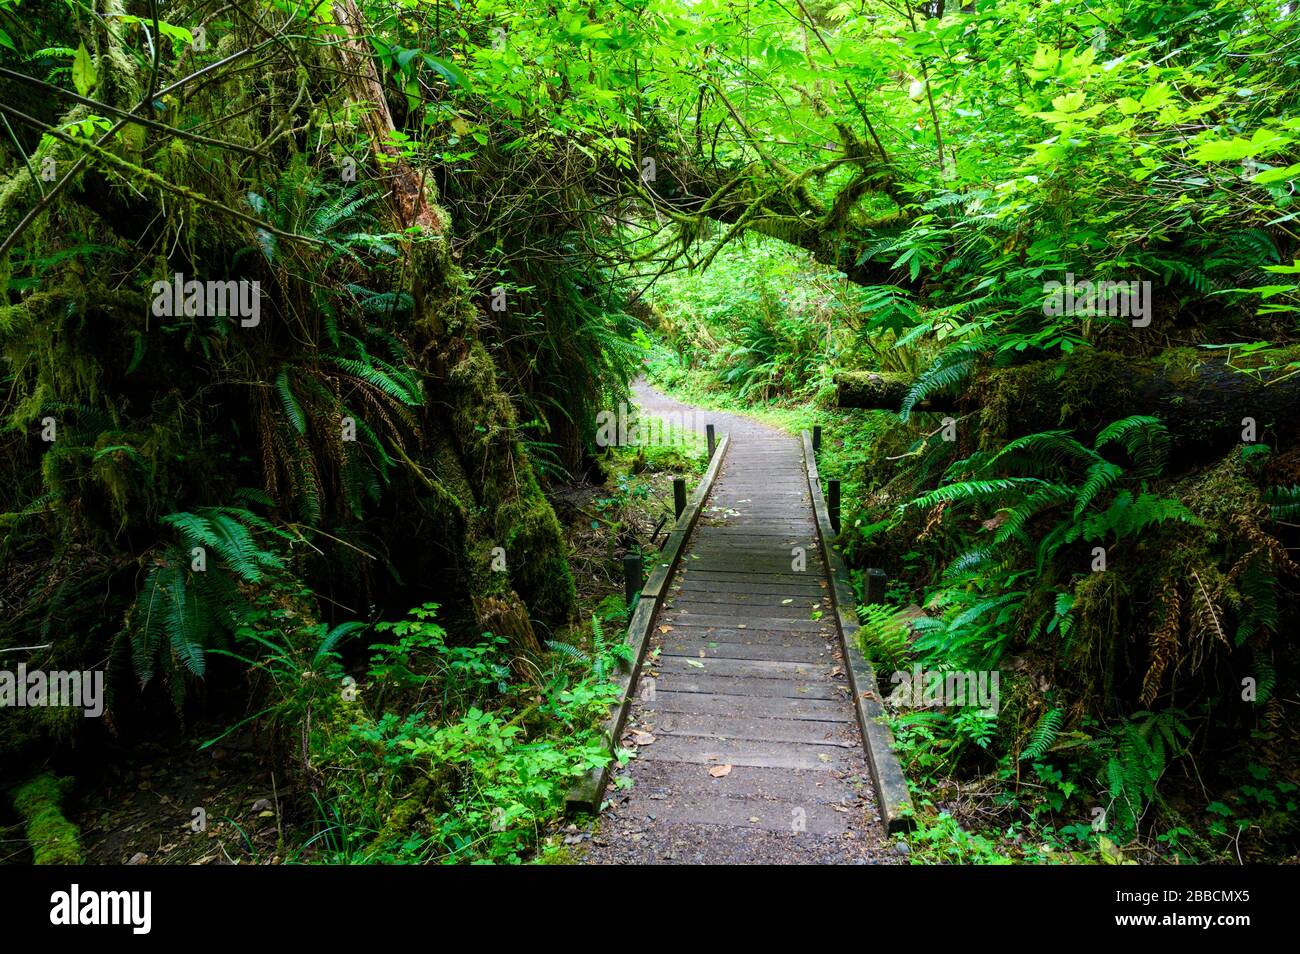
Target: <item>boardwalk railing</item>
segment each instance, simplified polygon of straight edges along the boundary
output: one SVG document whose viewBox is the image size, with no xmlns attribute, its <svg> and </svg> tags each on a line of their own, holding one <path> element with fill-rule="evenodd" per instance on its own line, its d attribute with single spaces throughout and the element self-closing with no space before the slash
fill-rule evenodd
<svg viewBox="0 0 1300 954">
<path fill-rule="evenodd" d="M 621 665 L 617 680 L 619 697 L 611 707 L 603 736 L 610 759 L 603 766 L 592 770 L 571 788 L 566 798 L 566 810 L 571 814 L 580 812 L 595 813 L 600 807 L 612 760 L 625 724 L 655 617 L 668 591 L 668 585 L 680 560 L 682 551 L 716 479 L 730 444 L 730 435 L 724 435 L 713 451 L 708 468 L 678 518 L 644 586 L 627 630 L 625 641 L 631 650 L 631 663 Z"/>
<path fill-rule="evenodd" d="M 816 461 L 815 438 L 803 430 L 802 439 L 809 487 L 819 533 L 820 546 L 830 581 L 839 632 L 858 721 L 873 777 L 881 816 L 890 832 L 910 830 L 914 825 L 910 795 L 894 747 L 892 733 L 883 720 L 884 712 L 881 695 L 874 672 L 858 645 L 859 622 L 856 613 L 856 600 L 847 569 L 839 553 L 831 544 L 837 533 L 823 496 Z M 869 571 L 873 576 L 870 600 L 884 598 L 879 571 Z"/>
</svg>

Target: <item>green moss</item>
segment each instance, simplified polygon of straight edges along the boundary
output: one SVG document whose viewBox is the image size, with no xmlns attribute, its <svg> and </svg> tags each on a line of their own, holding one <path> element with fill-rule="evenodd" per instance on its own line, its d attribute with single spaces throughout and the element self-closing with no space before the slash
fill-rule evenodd
<svg viewBox="0 0 1300 954">
<path fill-rule="evenodd" d="M 1143 360 L 1112 352 L 1085 349 L 1075 352 L 1063 360 L 1044 361 L 988 372 L 978 386 L 981 399 L 980 446 L 985 450 L 1000 447 L 1006 438 L 1043 427 L 1078 427 L 1094 429 L 1113 418 L 1115 409 L 1132 386 L 1131 382 L 1149 372 Z M 1060 409 L 1054 420 L 1044 420 L 1043 409 Z"/>
<path fill-rule="evenodd" d="M 1211 353 L 1201 349 L 1182 347 L 1164 349 L 1155 359 L 1155 364 L 1169 381 L 1180 384 L 1189 384 L 1195 379 L 1197 370 L 1204 364 Z"/>
<path fill-rule="evenodd" d="M 1216 527 L 1228 527 L 1242 517 L 1257 519 L 1265 515 L 1266 507 L 1261 498 L 1259 489 L 1247 471 L 1248 466 L 1243 460 L 1240 448 L 1236 449 L 1212 467 L 1178 482 L 1172 492 L 1199 518 L 1212 530 Z"/>
<path fill-rule="evenodd" d="M 69 864 L 82 864 L 83 858 L 77 828 L 63 816 L 60 804 L 73 783 L 70 778 L 60 778 L 50 773 L 43 773 L 13 791 L 13 801 L 16 809 L 25 822 L 26 836 L 32 847 L 35 864 L 42 865 Z"/>
<path fill-rule="evenodd" d="M 430 807 L 428 798 L 430 785 L 427 780 L 420 780 L 413 784 L 407 797 L 398 800 L 385 818 L 382 828 L 372 841 L 372 848 L 381 851 L 395 843 L 400 843 L 410 837 L 411 833 L 421 822 L 425 813 Z"/>
<path fill-rule="evenodd" d="M 1072 611 L 1076 619 L 1070 653 L 1079 674 L 1090 688 L 1084 698 L 1095 698 L 1098 709 L 1103 708 L 1113 697 L 1115 677 L 1121 652 L 1121 643 L 1133 629 L 1124 625 L 1124 608 L 1130 603 L 1131 583 L 1123 573 L 1113 568 L 1106 571 L 1088 573 L 1081 577 L 1074 590 L 1075 603 Z"/>
</svg>

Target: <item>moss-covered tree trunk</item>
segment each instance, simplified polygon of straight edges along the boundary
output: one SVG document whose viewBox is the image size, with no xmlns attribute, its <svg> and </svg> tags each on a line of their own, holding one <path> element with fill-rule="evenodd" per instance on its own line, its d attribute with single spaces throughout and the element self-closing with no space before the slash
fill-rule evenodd
<svg viewBox="0 0 1300 954">
<path fill-rule="evenodd" d="M 362 125 L 383 168 L 390 191 L 390 212 L 393 228 L 406 234 L 405 271 L 400 284 L 414 296 L 414 343 L 432 378 L 427 412 L 435 428 L 446 434 L 450 453 L 428 463 L 440 483 L 452 489 L 465 513 L 463 551 L 470 567 L 471 597 L 480 626 L 510 638 L 518 649 L 536 649 L 538 645 L 528 612 L 552 624 L 573 618 L 576 599 L 561 528 L 518 441 L 514 410 L 507 395 L 498 387 L 495 367 L 478 333 L 477 316 L 465 277 L 450 255 L 448 214 L 437 205 L 436 186 L 394 146 L 394 124 L 365 36 L 365 24 L 353 0 L 342 0 L 334 5 L 336 20 L 349 34 L 335 49 L 350 100 L 364 107 Z"/>
</svg>

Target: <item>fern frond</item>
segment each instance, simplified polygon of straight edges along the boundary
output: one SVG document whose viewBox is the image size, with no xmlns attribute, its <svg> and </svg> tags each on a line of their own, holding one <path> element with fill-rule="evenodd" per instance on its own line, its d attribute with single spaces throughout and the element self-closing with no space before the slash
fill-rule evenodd
<svg viewBox="0 0 1300 954">
<path fill-rule="evenodd" d="M 293 429 L 300 435 L 306 434 L 306 419 L 302 407 L 292 389 L 287 369 L 281 371 L 277 377 L 275 384 L 277 392 L 280 398 L 282 408 Z"/>
<path fill-rule="evenodd" d="M 1052 484 L 1048 484 L 1035 490 L 1024 498 L 1021 503 L 1007 511 L 1008 516 L 999 528 L 994 538 L 992 547 L 999 547 L 1014 537 L 1023 535 L 1023 528 L 1028 521 L 1040 512 L 1073 499 L 1074 493 L 1070 488 Z"/>
<path fill-rule="evenodd" d="M 1087 508 L 1097 496 L 1105 491 L 1123 476 L 1124 470 L 1119 466 L 1103 460 L 1093 464 L 1089 467 L 1083 484 L 1078 492 L 1073 513 L 1075 520 L 1079 519 Z"/>
<path fill-rule="evenodd" d="M 1169 431 L 1158 417 L 1135 415 L 1110 423 L 1099 433 L 1094 443 L 1094 448 L 1099 449 L 1109 442 L 1119 442 L 1138 466 L 1139 472 L 1144 476 L 1156 476 L 1162 471 L 1167 460 L 1170 443 Z"/>
<path fill-rule="evenodd" d="M 954 559 L 944 571 L 944 578 L 950 580 L 958 578 L 970 573 L 987 564 L 992 556 L 992 549 L 987 547 L 980 547 L 965 552 Z"/>
<path fill-rule="evenodd" d="M 1265 495 L 1265 501 L 1269 507 L 1269 518 L 1275 521 L 1292 521 L 1300 518 L 1300 484 L 1287 487 L 1275 487 L 1268 490 Z"/>
<path fill-rule="evenodd" d="M 1063 725 L 1063 711 L 1059 708 L 1053 708 L 1044 713 L 1039 719 L 1030 733 L 1028 742 L 1019 755 L 1019 761 L 1032 761 L 1042 758 L 1054 743 Z"/>
<path fill-rule="evenodd" d="M 900 418 L 905 421 L 909 419 L 912 409 L 931 395 L 947 391 L 965 379 L 974 369 L 984 349 L 980 344 L 964 344 L 948 350 L 939 355 L 927 370 L 918 377 L 902 401 L 900 408 Z"/>
<path fill-rule="evenodd" d="M 1025 462 L 1040 472 L 1049 472 L 1055 477 L 1072 463 L 1077 463 L 1091 466 L 1100 461 L 1099 455 L 1069 436 L 1070 431 L 1056 430 L 1030 434 L 1011 441 L 988 460 L 983 469 L 988 471 L 1008 457 L 1023 457 Z"/>
<path fill-rule="evenodd" d="M 348 621 L 337 625 L 328 631 L 317 648 L 313 658 L 313 665 L 318 664 L 340 644 L 347 637 L 366 628 L 366 624 L 358 621 Z"/>
<path fill-rule="evenodd" d="M 1034 477 L 1014 477 L 960 482 L 944 486 L 921 496 L 903 505 L 900 509 L 927 509 L 939 504 L 968 503 L 985 500 L 1024 489 L 1048 486 L 1047 482 Z"/>
</svg>

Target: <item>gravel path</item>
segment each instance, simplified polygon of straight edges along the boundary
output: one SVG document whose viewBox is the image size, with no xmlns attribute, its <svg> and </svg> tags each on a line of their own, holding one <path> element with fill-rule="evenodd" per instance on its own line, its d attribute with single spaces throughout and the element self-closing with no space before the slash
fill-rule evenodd
<svg viewBox="0 0 1300 954">
<path fill-rule="evenodd" d="M 679 403 L 638 381 L 633 391 L 645 415 L 683 415 L 687 426 L 702 430 L 707 422 L 732 436 L 732 445 L 656 623 L 623 743 L 638 753 L 625 769 L 617 770 L 606 797 L 611 803 L 576 852 L 581 861 L 597 864 L 677 863 L 768 864 L 805 863 L 878 864 L 900 861 L 880 822 L 836 636 L 825 571 L 818 550 L 800 443 L 788 434 L 739 415 L 701 410 Z"/>
</svg>

